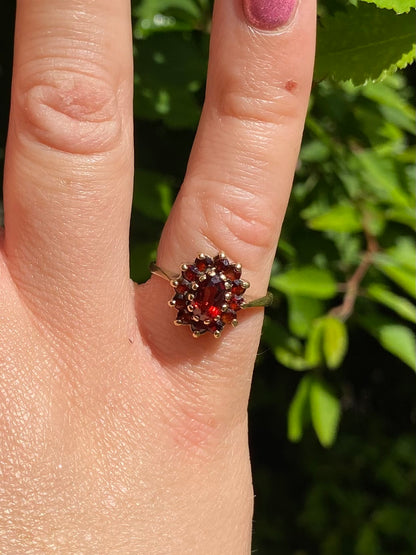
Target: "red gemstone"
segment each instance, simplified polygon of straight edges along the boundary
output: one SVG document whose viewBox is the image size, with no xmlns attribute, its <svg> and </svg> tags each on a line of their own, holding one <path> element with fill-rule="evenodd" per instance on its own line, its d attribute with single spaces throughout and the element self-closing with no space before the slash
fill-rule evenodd
<svg viewBox="0 0 416 555">
<path fill-rule="evenodd" d="M 229 267 L 230 263 L 228 259 L 226 258 L 221 258 L 218 254 L 214 259 L 214 261 L 215 267 L 219 274 L 220 273 L 224 273 L 227 268 Z"/>
<path fill-rule="evenodd" d="M 221 314 L 221 321 L 225 324 L 231 324 L 233 320 L 237 319 L 236 318 L 236 314 L 234 310 L 228 310 Z"/>
<path fill-rule="evenodd" d="M 194 333 L 196 331 L 200 333 L 201 334 L 206 332 L 207 330 L 207 326 L 201 321 L 197 321 L 199 322 L 192 321 L 191 324 L 191 329 Z"/>
<path fill-rule="evenodd" d="M 182 310 L 180 311 L 179 311 L 177 316 L 177 320 L 183 324 L 191 324 L 192 322 L 192 314 L 186 310 Z"/>
<path fill-rule="evenodd" d="M 224 324 L 223 322 L 219 320 L 216 320 L 207 325 L 207 330 L 211 332 L 211 333 L 215 333 L 217 331 L 222 331 Z"/>
<path fill-rule="evenodd" d="M 240 295 L 244 294 L 245 290 L 245 289 L 242 284 L 244 283 L 240 280 L 235 280 L 233 283 L 231 290 L 231 292 L 235 295 Z"/>
<path fill-rule="evenodd" d="M 197 280 L 199 275 L 198 269 L 196 267 L 192 265 L 187 268 L 187 269 L 182 271 L 182 274 L 185 279 L 192 282 L 193 281 Z"/>
<path fill-rule="evenodd" d="M 173 299 L 175 302 L 175 308 L 179 310 L 187 309 L 186 308 L 187 304 L 186 298 L 181 294 L 177 293 L 173 298 Z"/>
<path fill-rule="evenodd" d="M 235 296 L 233 297 L 232 297 L 228 304 L 230 309 L 234 310 L 235 311 L 240 310 L 241 306 L 244 301 L 243 297 L 239 296 Z"/>
<path fill-rule="evenodd" d="M 199 284 L 199 287 L 195 294 L 194 304 L 195 306 L 194 315 L 199 316 L 200 321 L 211 320 L 220 314 L 222 305 L 225 303 L 225 284 L 217 274 L 213 276 L 208 276 L 206 280 Z"/>
<path fill-rule="evenodd" d="M 240 278 L 241 276 L 241 269 L 236 267 L 236 265 L 232 264 L 234 265 L 231 265 L 227 268 L 223 272 L 228 279 L 232 280 L 236 280 Z"/>
<path fill-rule="evenodd" d="M 195 261 L 195 266 L 199 272 L 205 272 L 208 268 L 213 266 L 213 261 L 212 259 L 208 257 L 203 257 L 205 258 L 196 258 Z"/>
<path fill-rule="evenodd" d="M 221 313 L 221 309 L 219 307 L 215 306 L 210 306 L 207 311 L 207 315 L 208 314 L 210 318 L 214 319 Z"/>
<path fill-rule="evenodd" d="M 177 281 L 179 281 L 178 286 L 175 288 L 176 292 L 182 294 L 187 292 L 191 290 L 191 283 L 186 280 L 182 278 L 181 278 Z"/>
</svg>

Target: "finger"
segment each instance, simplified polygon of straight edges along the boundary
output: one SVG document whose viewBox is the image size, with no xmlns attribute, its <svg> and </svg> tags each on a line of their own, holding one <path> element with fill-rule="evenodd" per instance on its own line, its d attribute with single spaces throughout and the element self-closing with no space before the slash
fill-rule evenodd
<svg viewBox="0 0 416 555">
<path fill-rule="evenodd" d="M 250 274 L 253 295 L 264 294 L 268 279 L 268 272 L 274 253 L 278 234 L 284 215 L 296 165 L 310 90 L 314 53 L 315 21 L 313 0 L 302 0 L 290 24 L 276 33 L 264 32 L 247 25 L 241 0 L 230 2 L 219 0 L 216 4 L 211 45 L 207 92 L 203 114 L 182 190 L 162 239 L 159 252 L 160 262 L 172 267 L 203 249 L 210 251 L 223 250 L 234 260 L 239 260 Z M 267 1 L 263 4 L 270 6 L 279 3 Z M 246 3 L 261 4 L 259 0 Z"/>
<path fill-rule="evenodd" d="M 128 283 L 128 235 L 132 178 L 132 67 L 130 5 L 129 0 L 98 0 L 93 2 L 76 0 L 19 0 L 17 4 L 16 35 L 11 115 L 8 139 L 5 178 L 5 251 L 11 273 L 26 300 L 38 311 L 52 310 L 67 303 L 79 306 L 79 318 L 90 318 L 85 303 L 100 301 L 100 309 L 111 309 Z"/>
<path fill-rule="evenodd" d="M 270 31 L 271 25 L 266 25 L 267 30 L 254 28 L 256 13 L 247 9 L 244 13 L 242 1 L 216 0 L 213 22 L 206 102 L 183 186 L 162 236 L 158 256 L 159 266 L 175 270 L 183 262 L 191 262 L 200 251 L 210 255 L 222 250 L 235 262 L 240 262 L 245 270 L 243 277 L 252 283 L 248 292 L 253 298 L 265 294 L 280 228 L 284 216 L 299 150 L 311 83 L 315 36 L 315 8 L 313 0 L 301 0 L 298 7 L 293 6 L 291 21 L 284 26 Z M 200 365 L 207 359 L 207 375 L 223 371 L 233 391 L 239 390 L 240 400 L 247 397 L 249 382 L 248 377 L 253 364 L 262 321 L 261 310 L 245 310 L 237 329 L 223 334 L 218 343 L 205 336 L 197 341 L 191 338 L 188 329 L 172 327 L 168 320 L 175 316 L 152 309 L 142 321 L 143 328 L 157 348 L 158 355 L 172 362 Z M 169 286 L 156 277 L 149 288 L 154 288 L 153 300 L 170 296 Z M 279 7 L 279 2 L 263 1 L 264 8 Z M 242 390 L 236 387 L 236 376 L 242 377 Z M 260 5 L 260 0 L 250 2 L 252 8 Z M 246 14 L 252 15 L 249 24 Z"/>
</svg>

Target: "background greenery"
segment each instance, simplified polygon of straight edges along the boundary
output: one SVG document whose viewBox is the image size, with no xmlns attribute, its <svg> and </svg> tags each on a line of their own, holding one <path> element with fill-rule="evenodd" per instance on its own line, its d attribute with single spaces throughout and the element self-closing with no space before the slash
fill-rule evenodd
<svg viewBox="0 0 416 555">
<path fill-rule="evenodd" d="M 414 373 L 416 349 L 414 336 L 416 251 L 414 239 L 415 217 L 414 163 L 415 159 L 415 114 L 411 102 L 415 87 L 414 67 L 406 67 L 414 57 L 415 4 L 408 0 L 375 0 L 348 3 L 344 0 L 325 0 L 319 4 L 317 61 L 309 114 L 293 192 L 271 278 L 275 301 L 267 316 L 253 384 L 250 411 L 251 448 L 256 498 L 254 550 L 261 554 L 302 555 L 409 555 L 415 551 L 414 528 L 416 386 Z M 133 0 L 135 75 L 136 174 L 131 227 L 132 277 L 139 282 L 148 279 L 148 263 L 154 256 L 160 232 L 182 180 L 203 101 L 212 4 L 210 0 Z M 0 159 L 2 163 L 6 136 L 11 72 L 14 1 L 3 0 L 0 27 Z"/>
</svg>

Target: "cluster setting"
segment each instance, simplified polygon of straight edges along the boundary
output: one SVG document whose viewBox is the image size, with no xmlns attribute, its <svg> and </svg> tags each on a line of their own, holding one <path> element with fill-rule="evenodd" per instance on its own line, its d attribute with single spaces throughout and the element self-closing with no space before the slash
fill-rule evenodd
<svg viewBox="0 0 416 555">
<path fill-rule="evenodd" d="M 200 253 L 192 265 L 182 264 L 181 269 L 181 274 L 170 282 L 176 291 L 173 297 L 168 304 L 179 312 L 175 321 L 175 325 L 189 325 L 194 337 L 198 337 L 207 332 L 213 334 L 215 338 L 219 338 L 225 325 L 230 324 L 235 327 L 238 323 L 237 318 L 237 312 L 245 306 L 244 293 L 249 286 L 248 282 L 241 279 L 241 264 L 235 264 L 230 262 L 223 252 L 212 258 L 202 253 Z"/>
</svg>

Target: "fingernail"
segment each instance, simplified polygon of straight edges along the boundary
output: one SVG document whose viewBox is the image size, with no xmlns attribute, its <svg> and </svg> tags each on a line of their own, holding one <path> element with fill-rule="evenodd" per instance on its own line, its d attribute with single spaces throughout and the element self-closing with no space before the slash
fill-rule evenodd
<svg viewBox="0 0 416 555">
<path fill-rule="evenodd" d="M 295 0 L 243 0 L 244 11 L 249 24 L 261 30 L 275 30 L 287 24 L 290 20 L 295 8 L 297 1 Z"/>
</svg>

